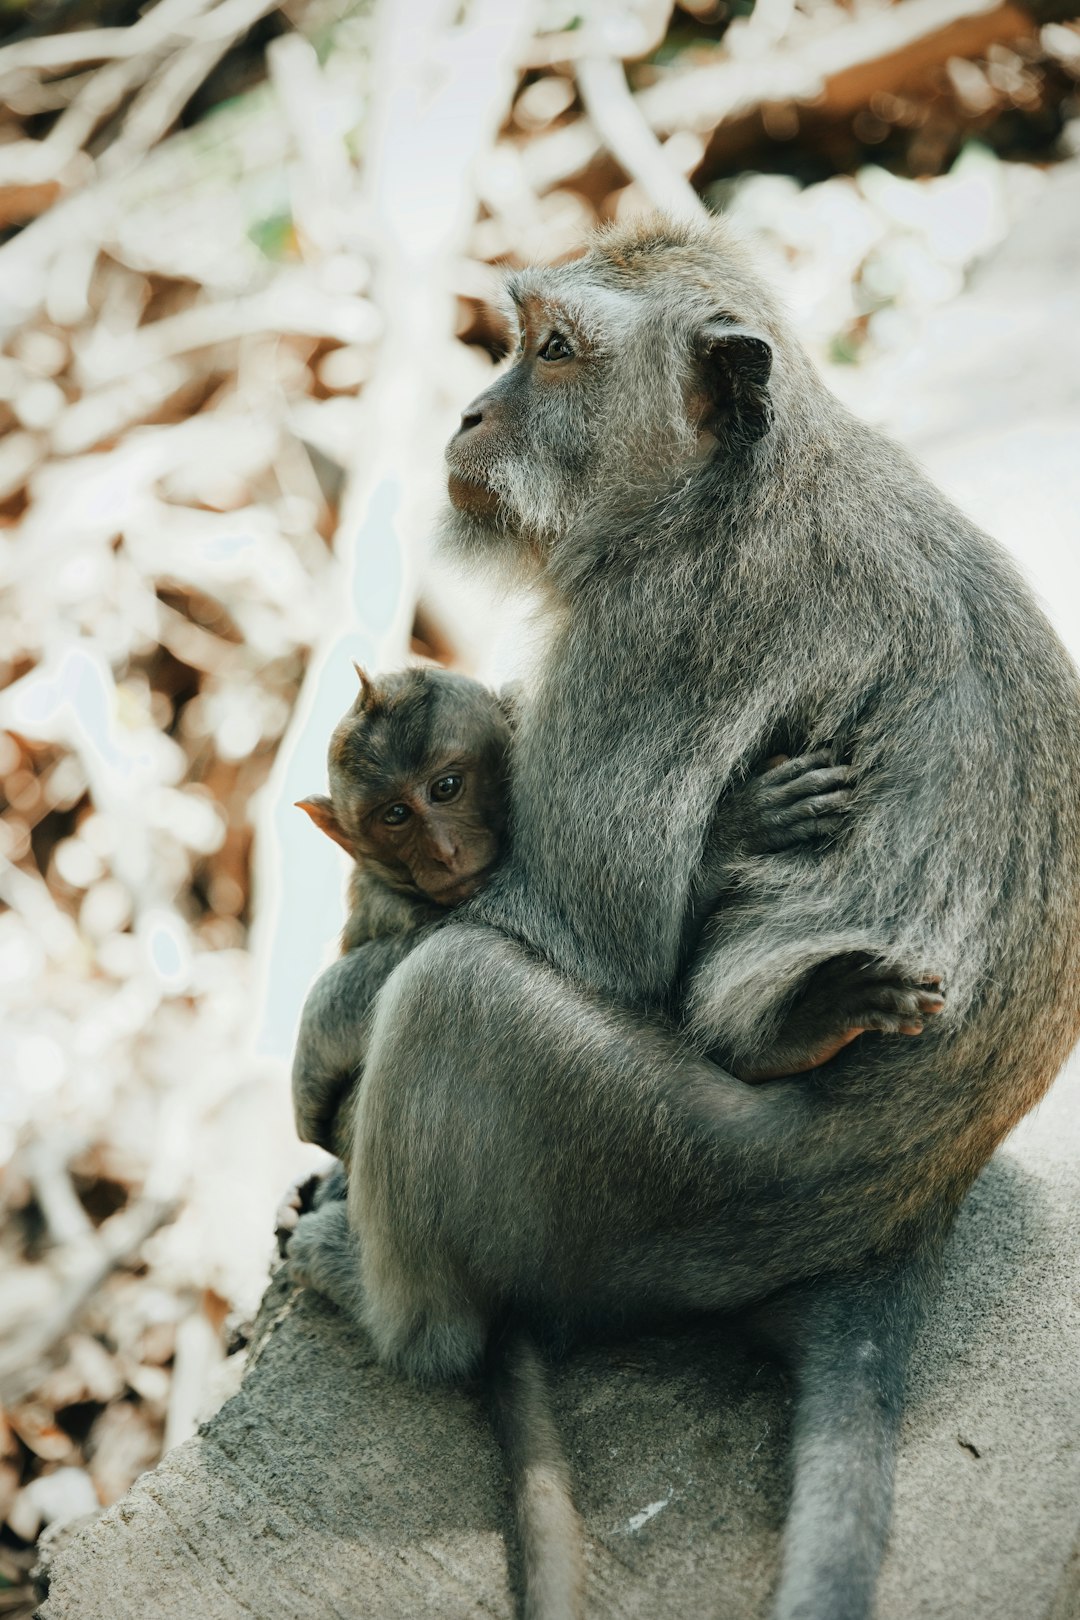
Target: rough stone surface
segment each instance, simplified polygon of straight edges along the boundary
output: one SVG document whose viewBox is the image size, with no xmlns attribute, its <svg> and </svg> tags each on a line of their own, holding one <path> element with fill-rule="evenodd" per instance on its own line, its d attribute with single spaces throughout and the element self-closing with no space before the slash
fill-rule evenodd
<svg viewBox="0 0 1080 1620">
<path fill-rule="evenodd" d="M 387 1375 L 332 1308 L 306 1294 L 291 1294 L 281 1276 L 271 1286 L 244 1386 L 195 1440 L 177 1449 L 106 1515 L 57 1550 L 41 1620 L 295 1620 L 299 1617 L 513 1616 L 516 1573 L 506 1563 L 510 1529 L 502 1467 L 477 1392 L 421 1391 Z M 1080 1105 L 1080 1064 L 1076 1063 L 983 1175 L 955 1231 L 942 1295 L 918 1351 L 899 1471 L 895 1525 L 879 1598 L 879 1620 L 1078 1620 L 1080 1590 L 1070 1556 L 1080 1516 L 1080 1229 L 1076 1219 Z M 711 1334 L 592 1352 L 576 1357 L 556 1377 L 558 1409 L 589 1534 L 589 1612 L 599 1617 L 708 1617 L 754 1620 L 766 1613 L 784 1508 L 789 1400 L 780 1375 Z"/>
<path fill-rule="evenodd" d="M 280 1276 L 271 1286 L 244 1386 L 193 1442 L 179 1448 L 94 1525 L 56 1543 L 41 1620 L 214 1620 L 509 1616 L 515 1612 L 516 1572 L 507 1562 L 509 1523 L 502 1469 L 476 1392 L 423 1392 L 385 1375 L 332 1309 L 307 1295 L 291 1296 Z M 1080 1620 L 1080 1063 L 1075 1061 L 1037 1113 L 1021 1126 L 976 1187 L 953 1236 L 944 1288 L 916 1357 L 898 1477 L 896 1515 L 878 1603 L 879 1620 Z M 557 1401 L 589 1536 L 589 1607 L 594 1616 L 755 1620 L 766 1614 L 785 1502 L 788 1398 L 779 1375 L 711 1335 L 579 1355 L 556 1376 Z M 935 319 L 884 415 L 967 508 L 1017 550 L 1074 650 L 1078 650 L 1076 516 L 1080 494 L 1080 165 L 1057 172 L 1043 201 L 964 297 Z"/>
</svg>

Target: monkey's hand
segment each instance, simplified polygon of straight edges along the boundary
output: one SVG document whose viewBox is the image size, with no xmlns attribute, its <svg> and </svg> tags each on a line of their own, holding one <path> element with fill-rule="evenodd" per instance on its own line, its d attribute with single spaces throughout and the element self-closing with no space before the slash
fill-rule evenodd
<svg viewBox="0 0 1080 1620">
<path fill-rule="evenodd" d="M 347 1196 L 347 1172 L 339 1161 L 327 1171 L 307 1173 L 292 1183 L 278 1205 L 275 1217 L 275 1236 L 280 1256 L 285 1255 L 292 1235 L 302 1215 L 320 1207 L 325 1202 L 344 1200 Z"/>
<path fill-rule="evenodd" d="M 300 1139 L 314 1143 L 337 1155 L 343 1150 L 338 1131 L 342 1106 L 349 1098 L 363 1067 L 375 1002 L 387 978 L 424 935 L 423 929 L 411 933 L 372 940 L 343 956 L 320 976 L 307 997 L 302 1013 L 292 1071 L 292 1093 L 296 1126 Z"/>
<path fill-rule="evenodd" d="M 836 763 L 828 750 L 770 762 L 762 772 L 747 779 L 722 802 L 715 821 L 711 844 L 728 859 L 796 850 L 816 850 L 843 832 L 857 775 L 853 766 Z"/>
<path fill-rule="evenodd" d="M 731 1071 L 746 1081 L 755 1082 L 807 1072 L 823 1065 L 859 1036 L 869 1033 L 921 1036 L 927 1020 L 940 1014 L 946 1004 L 939 973 L 915 973 L 857 952 L 823 961 L 813 972 L 787 1009 L 772 1039 L 749 1057 L 726 1054 Z"/>
<path fill-rule="evenodd" d="M 689 954 L 694 956 L 705 923 L 738 886 L 737 865 L 749 857 L 797 852 L 816 853 L 840 836 L 847 825 L 856 775 L 854 767 L 835 763 L 831 753 L 823 750 L 795 758 L 779 756 L 724 796 L 715 814 L 693 896 L 692 917 L 687 934 Z"/>
</svg>

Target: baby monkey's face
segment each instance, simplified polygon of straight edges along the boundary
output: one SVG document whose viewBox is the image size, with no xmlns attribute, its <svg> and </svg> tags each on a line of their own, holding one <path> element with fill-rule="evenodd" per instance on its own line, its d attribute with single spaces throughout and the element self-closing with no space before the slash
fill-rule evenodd
<svg viewBox="0 0 1080 1620">
<path fill-rule="evenodd" d="M 415 772 L 397 775 L 376 786 L 350 792 L 341 818 L 353 831 L 353 850 L 359 860 L 378 867 L 389 878 L 416 888 L 440 906 L 459 905 L 481 886 L 498 858 L 506 818 L 504 773 L 489 751 L 468 754 L 456 749 L 442 758 L 424 760 Z"/>
<path fill-rule="evenodd" d="M 335 730 L 329 753 L 330 797 L 315 796 L 301 803 L 311 817 L 357 860 L 397 890 L 420 893 L 441 906 L 458 906 L 482 885 L 498 858 L 507 818 L 508 723 L 495 695 L 465 677 L 425 670 L 384 677 L 373 683 L 364 676 L 358 701 Z"/>
</svg>

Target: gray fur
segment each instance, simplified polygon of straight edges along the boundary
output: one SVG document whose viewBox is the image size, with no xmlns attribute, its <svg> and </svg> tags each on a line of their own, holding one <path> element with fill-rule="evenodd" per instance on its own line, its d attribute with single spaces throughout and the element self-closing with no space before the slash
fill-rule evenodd
<svg viewBox="0 0 1080 1620">
<path fill-rule="evenodd" d="M 514 293 L 530 318 L 525 356 L 476 403 L 448 453 L 452 478 L 501 498 L 454 513 L 447 528 L 462 552 L 517 561 L 544 589 L 550 634 L 538 685 L 520 701 L 513 780 L 511 853 L 486 889 L 414 950 L 386 982 L 365 1035 L 361 992 L 354 1060 L 367 1054 L 350 1152 L 349 1239 L 339 1218 L 339 1263 L 355 1265 L 352 1296 L 384 1359 L 422 1377 L 467 1375 L 503 1309 L 563 1336 L 624 1330 L 696 1311 L 730 1311 L 787 1291 L 801 1376 L 793 1515 L 777 1602 L 780 1620 L 866 1616 L 888 1517 L 894 1436 L 910 1331 L 924 1288 L 908 1269 L 931 1252 L 993 1146 L 1046 1089 L 1077 1036 L 1080 956 L 1080 690 L 1067 658 L 1012 565 L 893 447 L 830 397 L 743 254 L 723 228 L 652 223 L 608 234 L 580 261 L 517 278 Z M 690 977 L 688 1026 L 672 1026 L 716 803 L 764 757 L 829 746 L 858 772 L 847 832 L 811 860 L 798 852 L 741 859 L 735 897 L 711 920 Z M 919 1039 L 862 1038 L 812 1077 L 750 1088 L 703 1055 L 767 1046 L 809 974 L 836 958 L 945 975 L 948 1006 Z M 585 356 L 549 373 L 535 351 L 555 323 Z M 301 1083 L 326 1058 L 306 1017 L 296 1064 Z M 329 992 L 348 1013 L 349 957 Z"/>
</svg>

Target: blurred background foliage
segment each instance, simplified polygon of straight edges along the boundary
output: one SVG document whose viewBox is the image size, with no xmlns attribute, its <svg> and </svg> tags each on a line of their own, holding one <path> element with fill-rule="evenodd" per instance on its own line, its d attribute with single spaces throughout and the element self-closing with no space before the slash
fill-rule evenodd
<svg viewBox="0 0 1080 1620">
<path fill-rule="evenodd" d="M 35 1538 L 115 1499 L 227 1389 L 270 1258 L 273 1196 L 306 1161 L 292 1142 L 282 1055 L 256 1056 L 250 1042 L 276 936 L 299 916 L 253 882 L 254 826 L 269 870 L 284 858 L 274 822 L 289 776 L 279 751 L 304 692 L 350 615 L 371 621 L 363 657 L 420 655 L 492 675 L 512 663 L 490 599 L 462 588 L 428 553 L 440 442 L 503 348 L 490 303 L 500 266 L 573 253 L 594 224 L 696 195 L 755 229 L 807 342 L 840 389 L 872 415 L 934 312 L 947 309 L 1056 168 L 1076 160 L 1080 41 L 1077 6 L 1024 0 L 641 0 L 637 5 L 525 4 L 488 51 L 484 5 L 333 0 L 0 0 L 0 987 L 5 1011 L 0 1036 L 0 1613 L 29 1613 Z M 488 114 L 459 152 L 441 150 L 460 113 L 426 123 L 402 102 L 445 59 L 466 99 L 488 96 Z M 380 548 L 372 489 L 413 485 L 420 505 Z M 332 941 L 337 919 L 310 905 L 312 937 Z M 455 214 L 420 242 L 450 184 Z M 320 964 L 290 965 L 297 999 Z M 399 225 L 409 251 L 384 247 Z"/>
</svg>

